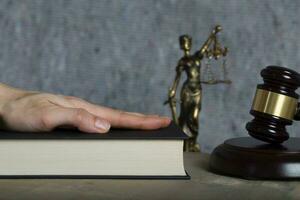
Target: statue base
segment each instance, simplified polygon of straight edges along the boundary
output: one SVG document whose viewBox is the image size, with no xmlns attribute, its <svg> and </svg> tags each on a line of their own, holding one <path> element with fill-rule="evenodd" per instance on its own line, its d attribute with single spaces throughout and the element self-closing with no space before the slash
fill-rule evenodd
<svg viewBox="0 0 300 200">
<path fill-rule="evenodd" d="M 186 139 L 184 141 L 184 152 L 200 152 L 200 146 L 197 142 L 195 137 L 190 138 Z"/>
<path fill-rule="evenodd" d="M 287 179 L 300 179 L 300 138 L 292 138 L 281 144 L 268 144 L 250 137 L 241 137 L 227 140 L 222 144 L 215 148 L 210 157 L 210 170 L 215 173 L 225 175 L 238 177 L 246 179 L 258 179 L 262 180 L 271 179 L 283 180 Z"/>
</svg>

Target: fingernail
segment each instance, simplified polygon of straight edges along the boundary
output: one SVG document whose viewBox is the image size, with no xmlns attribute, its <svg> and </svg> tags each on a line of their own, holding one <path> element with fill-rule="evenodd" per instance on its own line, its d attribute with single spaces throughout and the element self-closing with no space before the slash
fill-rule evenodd
<svg viewBox="0 0 300 200">
<path fill-rule="evenodd" d="M 95 122 L 95 126 L 98 130 L 99 129 L 106 131 L 110 129 L 110 125 L 107 121 L 97 118 Z"/>
<path fill-rule="evenodd" d="M 168 117 L 161 117 L 168 123 L 172 122 L 170 121 L 172 120 Z"/>
</svg>

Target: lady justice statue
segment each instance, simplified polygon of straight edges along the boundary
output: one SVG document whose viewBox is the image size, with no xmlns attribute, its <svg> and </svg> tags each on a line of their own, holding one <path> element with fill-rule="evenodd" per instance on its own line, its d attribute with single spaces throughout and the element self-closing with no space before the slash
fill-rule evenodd
<svg viewBox="0 0 300 200">
<path fill-rule="evenodd" d="M 193 54 L 191 54 L 192 39 L 187 34 L 179 37 L 180 47 L 184 53 L 183 57 L 178 62 L 176 69 L 176 76 L 171 88 L 169 90 L 168 99 L 165 104 L 169 103 L 172 113 L 172 117 L 175 122 L 189 137 L 184 144 L 184 151 L 200 151 L 200 147 L 197 143 L 196 139 L 197 139 L 199 123 L 198 121 L 201 108 L 202 92 L 201 83 L 206 84 L 231 83 L 231 81 L 227 79 L 226 64 L 225 59 L 222 66 L 223 72 L 223 80 L 216 80 L 213 76 L 209 62 L 206 63 L 206 67 L 203 72 L 209 76 L 209 80 L 201 80 L 201 64 L 203 59 L 206 58 L 209 60 L 213 58 L 216 60 L 221 57 L 226 57 L 228 49 L 226 47 L 222 48 L 217 39 L 217 33 L 221 31 L 221 26 L 216 26 L 211 33 L 201 48 Z M 180 114 L 177 118 L 176 109 L 176 91 L 183 71 L 187 74 L 187 80 L 183 84 L 180 95 Z"/>
</svg>

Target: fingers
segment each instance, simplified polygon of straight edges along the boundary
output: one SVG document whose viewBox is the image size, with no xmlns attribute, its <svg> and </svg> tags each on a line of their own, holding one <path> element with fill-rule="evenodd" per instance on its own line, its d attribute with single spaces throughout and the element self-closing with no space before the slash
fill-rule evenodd
<svg viewBox="0 0 300 200">
<path fill-rule="evenodd" d="M 122 112 L 124 111 L 116 110 L 111 108 L 99 106 L 92 104 L 83 100 L 72 99 L 73 103 L 78 107 L 82 108 L 93 114 L 102 118 L 104 118 L 110 122 L 111 126 L 119 128 L 145 129 L 156 129 L 168 126 L 169 125 L 171 121 L 169 118 L 165 117 L 161 117 L 157 115 L 145 115 L 138 113 Z"/>
<path fill-rule="evenodd" d="M 50 110 L 46 112 L 42 118 L 42 123 L 44 127 L 48 130 L 51 130 L 59 126 L 70 125 L 76 127 L 80 130 L 84 132 L 91 133 L 107 133 L 110 128 L 110 123 L 106 120 L 96 116 L 83 109 L 79 108 L 71 108 L 57 107 L 54 109 Z"/>
<path fill-rule="evenodd" d="M 113 126 L 123 128 L 124 128 L 144 129 L 145 130 L 156 129 L 168 126 L 169 125 L 171 120 L 169 118 L 152 115 L 146 116 L 148 115 L 140 116 L 131 113 L 114 110 L 110 117 L 111 123 Z"/>
</svg>

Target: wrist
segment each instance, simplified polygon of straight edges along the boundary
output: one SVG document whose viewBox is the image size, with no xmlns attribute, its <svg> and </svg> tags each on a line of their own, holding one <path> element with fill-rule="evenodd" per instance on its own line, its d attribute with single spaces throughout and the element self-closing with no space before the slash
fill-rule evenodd
<svg viewBox="0 0 300 200">
<path fill-rule="evenodd" d="M 20 89 L 14 88 L 4 84 L 0 83 L 0 113 L 2 117 L 2 114 L 3 106 L 7 103 L 23 96 L 27 94 L 27 91 L 22 90 Z"/>
</svg>

